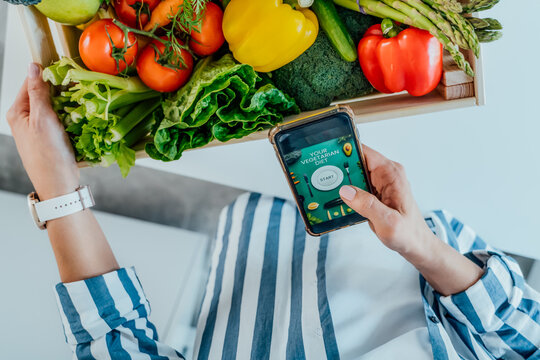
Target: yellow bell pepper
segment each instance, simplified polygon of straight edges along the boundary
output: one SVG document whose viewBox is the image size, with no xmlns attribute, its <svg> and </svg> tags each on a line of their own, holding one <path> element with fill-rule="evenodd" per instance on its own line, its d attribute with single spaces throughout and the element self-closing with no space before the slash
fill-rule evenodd
<svg viewBox="0 0 540 360">
<path fill-rule="evenodd" d="M 277 69 L 291 62 L 303 53 L 314 43 L 319 31 L 319 25 L 316 15 L 309 9 L 294 10 L 289 4 L 283 4 L 283 0 L 231 0 L 225 11 L 223 22 L 223 29 L 225 37 L 234 56 L 239 62 L 253 66 L 256 71 L 263 72 L 269 72 Z"/>
</svg>

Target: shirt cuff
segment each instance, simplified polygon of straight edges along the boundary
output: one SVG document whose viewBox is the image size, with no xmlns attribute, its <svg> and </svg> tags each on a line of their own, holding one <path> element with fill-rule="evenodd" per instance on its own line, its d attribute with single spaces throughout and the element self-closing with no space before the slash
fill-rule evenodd
<svg viewBox="0 0 540 360">
<path fill-rule="evenodd" d="M 503 320 L 508 318 L 519 305 L 523 297 L 524 281 L 523 275 L 519 266 L 515 260 L 500 253 L 488 251 L 474 251 L 465 256 L 475 259 L 475 262 L 484 268 L 485 272 L 482 278 L 467 290 L 454 295 L 439 298 L 440 302 L 450 315 L 465 325 L 472 331 L 479 334 L 499 330 L 504 324 Z"/>
<path fill-rule="evenodd" d="M 67 342 L 72 345 L 90 342 L 100 338 L 127 321 L 149 316 L 150 307 L 134 268 L 124 268 L 96 277 L 71 283 L 61 283 L 56 286 L 56 295 Z"/>
</svg>

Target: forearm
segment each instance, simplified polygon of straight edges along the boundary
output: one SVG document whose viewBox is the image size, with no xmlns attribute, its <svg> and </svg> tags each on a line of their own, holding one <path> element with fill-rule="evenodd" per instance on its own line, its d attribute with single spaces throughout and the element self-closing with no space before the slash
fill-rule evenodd
<svg viewBox="0 0 540 360">
<path fill-rule="evenodd" d="M 462 292 L 466 290 L 476 283 L 484 275 L 484 270 L 447 244 L 437 238 L 434 234 L 424 241 L 425 246 L 420 253 L 402 254 L 408 261 L 416 267 L 430 285 L 438 292 L 444 296 L 448 296 Z"/>
<path fill-rule="evenodd" d="M 47 222 L 47 228 L 50 240 L 56 259 L 60 275 L 61 281 L 67 283 L 90 278 L 110 272 L 119 268 L 118 264 L 102 230 L 92 212 L 88 209 L 81 212 L 62 218 Z"/>
</svg>

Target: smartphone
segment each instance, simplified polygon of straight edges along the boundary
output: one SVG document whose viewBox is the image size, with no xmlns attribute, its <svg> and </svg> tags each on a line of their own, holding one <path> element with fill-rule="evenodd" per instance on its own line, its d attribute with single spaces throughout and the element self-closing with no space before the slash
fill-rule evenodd
<svg viewBox="0 0 540 360">
<path fill-rule="evenodd" d="M 372 193 L 366 165 L 352 112 L 347 106 L 339 106 L 276 126 L 269 133 L 269 138 L 275 149 L 277 155 L 309 234 L 317 236 L 362 222 L 367 220 L 347 206 L 341 199 L 339 195 L 340 188 L 345 185 L 353 185 Z"/>
</svg>

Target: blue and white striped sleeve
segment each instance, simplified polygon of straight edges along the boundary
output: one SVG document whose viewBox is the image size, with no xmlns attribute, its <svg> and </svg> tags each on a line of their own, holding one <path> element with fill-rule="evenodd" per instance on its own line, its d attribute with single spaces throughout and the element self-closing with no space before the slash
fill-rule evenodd
<svg viewBox="0 0 540 360">
<path fill-rule="evenodd" d="M 150 359 L 184 359 L 182 355 L 175 350 L 159 342 L 157 332 L 154 326 L 148 319 L 150 312 L 150 307 L 134 269 L 130 268 L 125 268 L 96 277 L 81 281 L 70 283 L 61 283 L 56 286 L 56 292 L 58 304 L 67 342 L 71 345 L 76 359 L 129 359 L 133 358 Z"/>
<path fill-rule="evenodd" d="M 528 285 L 517 262 L 512 258 L 490 247 L 476 235 L 473 230 L 445 212 L 439 212 L 438 216 L 441 220 L 448 233 L 448 242 L 458 250 L 485 270 L 483 277 L 466 291 L 447 297 L 438 297 L 440 303 L 447 311 L 449 315 L 468 328 L 471 334 L 496 358 L 521 359 L 540 359 L 540 294 Z"/>
</svg>

